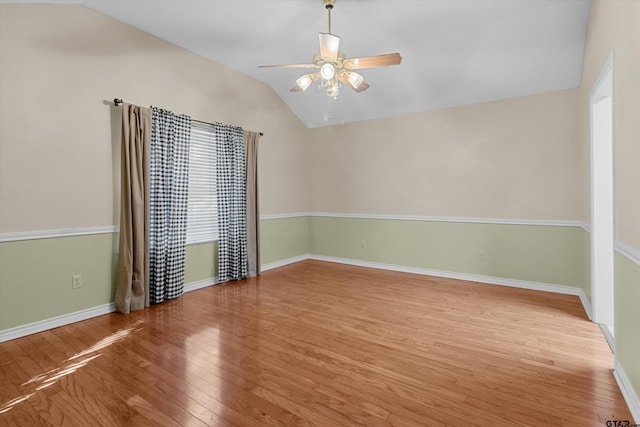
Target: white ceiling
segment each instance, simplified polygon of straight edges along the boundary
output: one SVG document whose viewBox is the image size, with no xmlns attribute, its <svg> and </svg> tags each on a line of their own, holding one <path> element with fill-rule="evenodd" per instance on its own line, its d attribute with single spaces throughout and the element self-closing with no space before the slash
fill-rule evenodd
<svg viewBox="0 0 640 427">
<path fill-rule="evenodd" d="M 341 37 L 340 50 L 353 57 L 399 52 L 403 58 L 402 65 L 361 70 L 371 88 L 361 94 L 344 87 L 335 101 L 314 85 L 302 93 L 290 92 L 296 78 L 305 73 L 305 69 L 257 69 L 260 64 L 307 63 L 318 50 L 318 32 L 327 32 L 327 12 L 320 0 L 86 0 L 80 2 L 88 7 L 269 84 L 306 126 L 311 128 L 495 100 L 576 87 L 580 84 L 590 2 L 583 0 L 337 0 L 332 16 L 332 32 Z"/>
</svg>

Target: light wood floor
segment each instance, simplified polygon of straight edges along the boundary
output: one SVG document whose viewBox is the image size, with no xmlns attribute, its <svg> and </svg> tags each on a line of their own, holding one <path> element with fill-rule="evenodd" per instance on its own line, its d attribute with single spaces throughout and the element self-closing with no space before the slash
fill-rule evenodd
<svg viewBox="0 0 640 427">
<path fill-rule="evenodd" d="M 131 315 L 111 314 L 0 344 L 0 426 L 117 426 L 121 425 L 212 426 L 316 425 L 324 427 L 357 425 L 376 426 L 604 426 L 608 419 L 632 420 L 612 375 L 613 357 L 597 325 L 588 321 L 577 297 L 312 261 L 307 261 L 266 272 L 259 278 L 206 288 Z"/>
</svg>

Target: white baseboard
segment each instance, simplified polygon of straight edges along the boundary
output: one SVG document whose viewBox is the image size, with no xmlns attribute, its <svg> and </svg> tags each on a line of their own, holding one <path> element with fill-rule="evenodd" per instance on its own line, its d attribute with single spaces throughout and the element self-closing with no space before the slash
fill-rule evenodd
<svg viewBox="0 0 640 427">
<path fill-rule="evenodd" d="M 598 324 L 602 333 L 605 338 L 612 353 L 613 354 L 615 355 L 615 340 L 614 335 L 609 326 L 604 324 Z"/>
<path fill-rule="evenodd" d="M 593 312 L 591 304 L 589 300 L 581 289 L 580 288 L 580 292 L 579 297 L 583 306 L 584 309 L 589 319 L 589 320 L 593 321 Z"/>
<path fill-rule="evenodd" d="M 0 331 L 0 342 L 3 342 L 33 334 L 87 319 L 114 312 L 116 311 L 116 307 L 115 303 L 110 303 L 72 313 L 63 315 L 40 321 Z"/>
<path fill-rule="evenodd" d="M 210 278 L 198 281 L 185 284 L 184 289 L 184 293 L 193 291 L 207 287 L 215 285 L 220 284 L 219 277 Z"/>
<path fill-rule="evenodd" d="M 584 294 L 582 290 L 576 287 L 535 282 L 472 274 L 445 271 L 399 265 L 374 262 L 318 255 L 310 255 L 310 259 L 347 264 L 365 267 L 382 269 L 402 272 L 448 278 L 469 281 L 485 283 L 520 288 L 580 296 Z"/>
<path fill-rule="evenodd" d="M 266 271 L 309 259 L 331 262 L 410 273 L 478 282 L 543 291 L 574 295 L 578 295 L 587 314 L 591 319 L 591 306 L 583 291 L 579 288 L 566 286 L 479 275 L 444 271 L 390 264 L 311 254 L 304 254 L 293 257 L 261 265 L 261 271 Z M 114 302 L 105 305 L 41 321 L 18 327 L 0 331 L 0 342 L 6 341 L 101 315 L 116 311 Z M 184 293 L 221 283 L 217 277 L 185 284 Z"/>
<path fill-rule="evenodd" d="M 579 288 L 575 287 L 543 283 L 470 274 L 445 271 L 399 265 L 374 262 L 352 259 L 327 256 L 312 254 L 306 254 L 263 265 L 261 270 L 263 271 L 284 266 L 309 259 L 353 265 L 372 268 L 376 268 L 388 270 L 456 279 L 514 287 L 565 294 L 576 295 L 579 297 L 586 314 L 591 321 L 592 317 L 592 308 L 590 303 L 583 290 Z"/>
<path fill-rule="evenodd" d="M 591 319 L 591 307 L 586 297 L 581 289 L 573 287 L 486 276 L 472 274 L 460 273 L 381 263 L 311 254 L 305 254 L 262 265 L 261 271 L 266 271 L 309 259 L 331 262 L 410 273 L 478 282 L 558 293 L 575 295 L 579 296 L 587 314 Z M 100 306 L 52 318 L 5 330 L 0 331 L 0 342 L 7 341 L 54 328 L 116 311 L 115 303 L 111 303 Z M 220 283 L 217 277 L 185 284 L 184 292 L 189 292 Z"/>
<path fill-rule="evenodd" d="M 305 254 L 297 256 L 261 265 L 261 272 L 265 272 L 265 271 L 277 268 L 291 264 L 309 259 L 311 259 L 313 256 L 309 254 Z"/>
<path fill-rule="evenodd" d="M 624 398 L 627 404 L 636 424 L 640 424 L 640 401 L 629 380 L 623 368 L 616 358 L 615 365 L 614 376 Z"/>
<path fill-rule="evenodd" d="M 107 304 L 71 313 L 16 327 L 0 331 L 0 343 L 55 328 L 102 315 L 111 313 L 116 311 L 116 305 L 113 301 L 112 303 Z M 185 284 L 184 289 L 185 293 L 213 285 L 219 284 L 218 277 Z"/>
</svg>

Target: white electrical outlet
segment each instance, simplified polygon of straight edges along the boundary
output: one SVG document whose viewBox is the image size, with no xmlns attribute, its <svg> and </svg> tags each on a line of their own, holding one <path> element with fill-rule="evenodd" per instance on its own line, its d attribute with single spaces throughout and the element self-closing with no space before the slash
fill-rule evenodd
<svg viewBox="0 0 640 427">
<path fill-rule="evenodd" d="M 361 240 L 360 245 L 361 248 L 367 248 L 367 241 L 365 240 Z"/>
<path fill-rule="evenodd" d="M 485 255 L 483 250 L 479 250 L 477 253 L 477 260 L 483 260 L 485 259 Z"/>
<path fill-rule="evenodd" d="M 73 275 L 72 278 L 72 288 L 75 289 L 81 288 L 83 286 L 82 281 L 82 275 Z"/>
</svg>

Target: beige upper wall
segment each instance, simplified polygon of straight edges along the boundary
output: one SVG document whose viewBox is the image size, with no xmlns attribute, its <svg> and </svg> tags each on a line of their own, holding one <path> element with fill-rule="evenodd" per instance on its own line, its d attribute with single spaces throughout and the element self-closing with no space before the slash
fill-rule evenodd
<svg viewBox="0 0 640 427">
<path fill-rule="evenodd" d="M 640 248 L 640 46 L 640 1 L 630 0 L 592 0 L 581 88 L 582 155 L 582 163 L 584 171 L 583 192 L 588 196 L 584 198 L 582 208 L 585 213 L 585 222 L 590 223 L 589 150 L 589 94 L 611 52 L 615 50 L 614 75 L 614 123 L 615 217 L 616 239 L 636 248 Z"/>
<path fill-rule="evenodd" d="M 1 4 L 0 9 L 0 169 L 0 232 L 13 232 L 118 225 L 117 197 L 119 177 L 119 148 L 112 143 L 111 114 L 121 112 L 106 102 L 117 97 L 136 104 L 157 106 L 201 120 L 241 126 L 246 129 L 265 132 L 260 144 L 259 170 L 261 214 L 307 211 L 309 204 L 306 129 L 267 85 L 78 5 L 31 5 Z"/>
<path fill-rule="evenodd" d="M 574 89 L 487 103 L 313 130 L 312 210 L 318 212 L 364 213 L 406 215 L 550 220 L 578 220 L 580 216 L 580 163 L 575 161 L 579 148 L 579 134 L 576 107 L 578 91 Z"/>
<path fill-rule="evenodd" d="M 117 150 L 111 141 L 111 115 L 114 109 L 105 102 L 117 96 L 138 104 L 156 105 L 203 120 L 223 122 L 266 133 L 261 142 L 259 173 L 262 214 L 314 211 L 589 221 L 588 122 L 588 108 L 584 99 L 611 49 L 616 48 L 616 185 L 617 239 L 640 248 L 638 185 L 640 181 L 637 104 L 640 97 L 638 81 L 639 1 L 593 1 L 582 88 L 514 99 L 307 131 L 267 85 L 80 6 L 0 4 L 0 232 L 117 225 L 117 169 Z"/>
</svg>

